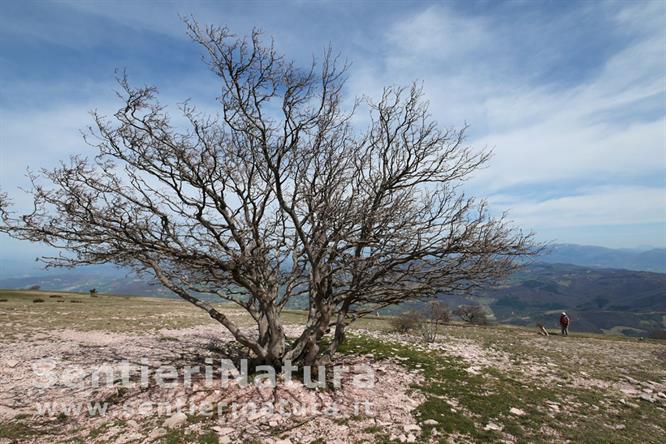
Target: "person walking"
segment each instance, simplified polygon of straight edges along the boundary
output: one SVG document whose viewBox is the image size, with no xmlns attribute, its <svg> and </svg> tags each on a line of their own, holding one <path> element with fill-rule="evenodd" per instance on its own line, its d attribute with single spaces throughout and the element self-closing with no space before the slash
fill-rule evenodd
<svg viewBox="0 0 666 444">
<path fill-rule="evenodd" d="M 568 328 L 570 323 L 570 319 L 566 313 L 567 312 L 562 312 L 560 318 L 561 334 L 564 336 L 568 336 Z"/>
</svg>

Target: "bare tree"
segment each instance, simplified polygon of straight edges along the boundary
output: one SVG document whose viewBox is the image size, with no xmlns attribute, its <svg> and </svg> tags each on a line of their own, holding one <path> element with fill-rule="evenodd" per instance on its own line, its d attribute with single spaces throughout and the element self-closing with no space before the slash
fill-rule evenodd
<svg viewBox="0 0 666 444">
<path fill-rule="evenodd" d="M 482 307 L 477 304 L 472 305 L 462 305 L 452 312 L 457 316 L 465 322 L 478 325 L 486 325 L 488 321 L 486 314 Z"/>
<path fill-rule="evenodd" d="M 464 129 L 440 129 L 430 117 L 420 88 L 386 88 L 378 101 L 360 100 L 345 113 L 342 97 L 346 69 L 329 49 L 321 61 L 302 71 L 281 56 L 255 32 L 248 38 L 237 38 L 225 28 L 201 27 L 192 22 L 187 24 L 191 38 L 205 48 L 210 69 L 221 79 L 220 117 L 205 116 L 187 102 L 180 107 L 189 127 L 185 131 L 173 123 L 152 87 L 132 88 L 124 75 L 119 80 L 122 107 L 109 119 L 96 113 L 86 140 L 99 151 L 93 160 L 76 157 L 33 178 L 34 211 L 20 216 L 11 211 L 7 195 L 0 197 L 1 230 L 16 238 L 45 243 L 68 253 L 43 259 L 53 266 L 112 263 L 150 273 L 175 294 L 202 309 L 221 324 L 261 362 L 279 364 L 287 359 L 307 365 L 336 351 L 351 321 L 387 306 L 408 300 L 465 292 L 494 282 L 516 268 L 515 258 L 532 251 L 532 237 L 512 228 L 504 218 L 490 217 L 484 202 L 465 196 L 460 184 L 488 160 L 488 152 L 476 152 L 464 145 Z M 303 333 L 288 346 L 280 315 L 287 302 L 300 297 L 308 301 L 308 317 Z M 209 293 L 244 308 L 257 324 L 256 332 L 243 330 L 220 310 L 198 297 Z M 353 127 L 350 120 L 360 106 L 367 106 L 373 119 L 365 132 Z M 329 330 L 334 336 L 325 348 L 322 339 Z"/>
</svg>

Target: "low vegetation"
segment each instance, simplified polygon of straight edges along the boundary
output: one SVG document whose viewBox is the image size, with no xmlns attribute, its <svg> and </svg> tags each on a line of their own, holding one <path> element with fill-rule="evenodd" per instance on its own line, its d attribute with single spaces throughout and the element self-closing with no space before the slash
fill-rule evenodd
<svg viewBox="0 0 666 444">
<path fill-rule="evenodd" d="M 666 419 L 666 342 L 572 332 L 571 337 L 539 336 L 535 330 L 497 325 L 485 326 L 440 319 L 436 338 L 426 342 L 419 326 L 395 333 L 396 319 L 372 317 L 354 325 L 340 352 L 344 359 L 361 359 L 380 368 L 403 368 L 412 381 L 409 397 L 417 402 L 410 414 L 413 418 L 408 430 L 352 416 L 341 418 L 333 425 L 344 442 L 364 441 L 382 443 L 415 440 L 419 442 L 500 442 L 658 443 L 665 432 Z M 0 358 L 7 379 L 22 376 L 21 364 L 7 361 L 9 354 L 19 343 L 28 357 L 32 347 L 58 347 L 51 350 L 71 350 L 59 357 L 77 362 L 113 356 L 113 349 L 102 344 L 124 338 L 162 354 L 172 350 L 181 362 L 187 362 L 200 347 L 180 332 L 202 332 L 201 340 L 219 327 L 199 310 L 180 301 L 151 298 L 108 296 L 90 299 L 88 294 L 58 293 L 56 298 L 44 296 L 44 303 L 33 305 L 31 300 L 40 294 L 33 292 L 1 292 L 0 296 L 8 301 L 0 307 L 0 321 L 3 326 Z M 23 413 L 12 418 L 0 416 L 0 442 L 113 442 L 115 437 L 135 434 L 143 439 L 162 425 L 152 420 L 91 422 L 85 418 L 41 417 Z M 217 418 L 190 417 L 182 428 L 166 430 L 155 443 L 205 443 L 230 442 Z M 275 439 L 289 438 L 292 443 L 325 441 L 328 425 L 316 436 L 318 418 L 310 420 L 311 440 L 300 441 L 297 434 L 305 425 L 287 431 L 277 426 Z M 243 312 L 221 304 L 218 308 L 246 327 L 253 325 Z M 303 312 L 289 311 L 284 313 L 286 325 L 302 325 L 306 318 Z M 116 391 L 105 396 L 115 404 L 122 404 L 133 393 Z M 3 403 L 11 401 L 12 383 L 2 386 Z M 264 443 L 271 428 L 254 431 L 256 439 Z M 86 345 L 88 338 L 100 338 L 100 345 Z M 411 318 L 425 319 L 425 313 L 412 314 Z M 77 301 L 76 307 L 58 302 Z M 390 392 L 378 392 L 376 396 L 390 396 Z M 70 351 L 78 349 L 82 352 L 76 357 Z M 391 372 L 392 377 L 407 378 Z M 221 349 L 217 343 L 211 350 Z"/>
</svg>

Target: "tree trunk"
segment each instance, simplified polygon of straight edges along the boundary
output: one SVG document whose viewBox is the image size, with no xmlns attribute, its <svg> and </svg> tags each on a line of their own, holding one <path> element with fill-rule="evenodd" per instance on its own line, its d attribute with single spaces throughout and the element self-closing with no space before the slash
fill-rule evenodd
<svg viewBox="0 0 666 444">
<path fill-rule="evenodd" d="M 259 339 L 260 346 L 265 350 L 266 354 L 263 360 L 268 364 L 273 365 L 277 365 L 281 364 L 286 351 L 286 338 L 279 313 L 273 305 L 265 309 L 261 317 L 258 321 Z"/>
</svg>

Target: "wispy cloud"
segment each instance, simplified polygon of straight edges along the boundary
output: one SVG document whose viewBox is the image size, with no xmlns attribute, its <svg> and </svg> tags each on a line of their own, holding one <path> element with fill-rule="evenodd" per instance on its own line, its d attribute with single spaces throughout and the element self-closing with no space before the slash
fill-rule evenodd
<svg viewBox="0 0 666 444">
<path fill-rule="evenodd" d="M 25 166 L 48 166 L 71 153 L 86 151 L 78 132 L 90 122 L 89 109 L 114 110 L 113 69 L 126 67 L 136 83 L 157 83 L 165 93 L 164 102 L 172 105 L 190 97 L 206 109 L 215 110 L 211 99 L 218 93 L 216 83 L 199 59 L 198 49 L 187 41 L 179 15 L 193 15 L 205 23 L 225 24 L 242 34 L 255 25 L 265 30 L 289 56 L 306 61 L 330 42 L 352 62 L 347 92 L 350 97 L 364 95 L 377 97 L 384 85 L 423 81 L 433 116 L 443 127 L 470 123 L 469 144 L 494 148 L 493 162 L 469 184 L 472 192 L 488 196 L 497 211 L 510 208 L 515 219 L 546 235 L 557 227 L 559 240 L 578 240 L 579 227 L 603 226 L 594 242 L 617 241 L 618 230 L 624 230 L 623 245 L 666 244 L 664 230 L 635 230 L 631 227 L 666 223 L 666 144 L 666 4 L 660 0 L 636 2 L 493 2 L 481 4 L 466 2 L 378 3 L 294 2 L 284 5 L 262 2 L 232 2 L 222 6 L 208 2 L 100 2 L 14 3 L 0 17 L 0 74 L 6 84 L 0 88 L 0 187 L 11 189 L 20 184 Z M 569 239 L 563 226 L 572 227 Z"/>
<path fill-rule="evenodd" d="M 655 17 L 666 18 L 663 5 L 652 2 L 639 9 L 633 4 L 600 4 L 607 19 L 602 30 L 615 45 L 606 49 L 607 56 L 574 82 L 521 72 L 534 64 L 523 57 L 541 58 L 540 70 L 547 71 L 551 62 L 559 62 L 558 57 L 523 52 L 523 48 L 507 46 L 515 37 L 497 17 L 465 16 L 442 6 L 430 8 L 395 25 L 388 33 L 389 49 L 382 65 L 367 63 L 355 89 L 367 89 L 397 75 L 402 79 L 422 78 L 429 94 L 434 118 L 457 125 L 463 117 L 473 125 L 470 141 L 473 145 L 492 147 L 495 154 L 490 167 L 479 174 L 471 185 L 474 190 L 483 193 L 515 193 L 511 198 L 491 199 L 496 209 L 510 208 L 515 219 L 534 228 L 560 226 L 666 223 L 666 36 Z M 565 51 L 552 38 L 567 32 L 565 20 L 544 23 L 545 33 L 531 35 L 539 44 L 557 54 Z M 567 20 L 588 20 L 590 10 L 567 12 Z M 524 197 L 526 187 L 541 190 L 541 197 Z M 665 245 L 666 238 L 652 239 L 655 244 Z M 580 69 L 569 61 L 572 70 Z M 549 187 L 557 191 L 555 198 Z"/>
<path fill-rule="evenodd" d="M 522 226 L 535 228 L 618 225 L 630 225 L 638 221 L 642 224 L 658 224 L 666 220 L 666 195 L 662 187 L 630 186 L 600 186 L 598 187 L 584 187 L 566 195 L 542 200 L 520 199 L 510 195 L 498 195 L 490 197 L 490 201 L 498 206 L 512 208 L 511 217 Z"/>
</svg>

